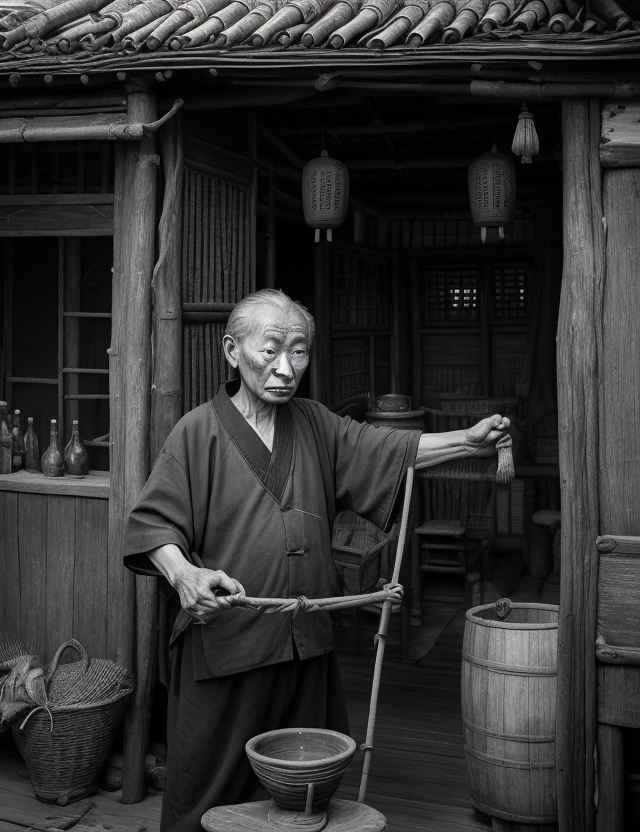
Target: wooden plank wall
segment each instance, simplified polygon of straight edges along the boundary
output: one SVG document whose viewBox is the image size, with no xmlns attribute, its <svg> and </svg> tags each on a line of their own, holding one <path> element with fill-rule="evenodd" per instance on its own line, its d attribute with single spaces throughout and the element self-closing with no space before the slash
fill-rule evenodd
<svg viewBox="0 0 640 832">
<path fill-rule="evenodd" d="M 107 638 L 114 621 L 110 614 L 109 587 L 107 579 L 107 545 L 108 501 L 104 499 L 2 491 L 0 497 L 0 586 L 13 588 L 4 594 L 0 611 L 0 640 L 14 636 L 28 649 L 48 661 L 62 642 L 74 636 L 82 643 L 90 656 L 116 658 L 108 655 Z"/>
</svg>

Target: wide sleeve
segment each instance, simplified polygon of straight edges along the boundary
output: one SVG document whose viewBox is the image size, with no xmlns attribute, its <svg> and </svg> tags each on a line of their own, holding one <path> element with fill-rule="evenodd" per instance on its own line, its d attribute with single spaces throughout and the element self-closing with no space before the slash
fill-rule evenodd
<svg viewBox="0 0 640 832">
<path fill-rule="evenodd" d="M 192 560 L 191 553 L 194 547 L 194 528 L 190 481 L 185 468 L 170 452 L 163 450 L 159 456 L 148 480 L 130 514 L 125 531 L 123 549 L 124 565 L 138 574 L 160 576 L 159 572 L 145 554 L 151 550 L 165 544 L 176 544 L 188 560 Z"/>
<path fill-rule="evenodd" d="M 421 431 L 385 428 L 356 422 L 348 418 L 338 418 L 335 465 L 336 503 L 341 508 L 348 508 L 383 530 L 389 530 L 394 520 L 398 504 L 398 497 L 407 469 L 415 463 Z"/>
</svg>

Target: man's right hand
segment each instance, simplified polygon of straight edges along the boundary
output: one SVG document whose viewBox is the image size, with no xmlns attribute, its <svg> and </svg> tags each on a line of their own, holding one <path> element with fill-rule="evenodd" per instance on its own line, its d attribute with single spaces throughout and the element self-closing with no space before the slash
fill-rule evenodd
<svg viewBox="0 0 640 832">
<path fill-rule="evenodd" d="M 185 612 L 199 623 L 206 623 L 213 619 L 222 611 L 231 607 L 230 596 L 239 596 L 244 598 L 245 594 L 244 588 L 236 581 L 221 571 L 195 567 L 187 563 L 187 568 L 180 571 L 173 585 L 179 594 L 181 605 Z"/>
<path fill-rule="evenodd" d="M 148 557 L 176 590 L 179 595 L 182 608 L 191 618 L 200 623 L 206 623 L 214 618 L 222 611 L 232 606 L 229 595 L 245 597 L 244 587 L 222 571 L 196 567 L 187 561 L 178 546 L 171 544 L 166 544 L 148 552 Z"/>
</svg>

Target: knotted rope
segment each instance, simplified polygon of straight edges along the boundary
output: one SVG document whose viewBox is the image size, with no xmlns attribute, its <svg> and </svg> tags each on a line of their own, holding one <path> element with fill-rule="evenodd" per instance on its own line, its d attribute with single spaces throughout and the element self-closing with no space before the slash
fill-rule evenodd
<svg viewBox="0 0 640 832">
<path fill-rule="evenodd" d="M 333 611 L 361 607 L 389 601 L 392 605 L 402 603 L 403 589 L 401 585 L 396 582 L 387 584 L 378 591 L 366 594 L 315 599 L 310 599 L 302 595 L 289 598 L 267 598 L 245 597 L 224 594 L 224 598 L 234 607 L 246 608 L 259 610 L 265 613 L 290 613 L 294 616 L 301 612 Z"/>
</svg>

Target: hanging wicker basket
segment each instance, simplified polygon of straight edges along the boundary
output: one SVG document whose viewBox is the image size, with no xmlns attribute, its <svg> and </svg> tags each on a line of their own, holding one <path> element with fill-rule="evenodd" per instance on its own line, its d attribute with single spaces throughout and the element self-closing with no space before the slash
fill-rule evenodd
<svg viewBox="0 0 640 832">
<path fill-rule="evenodd" d="M 100 772 L 112 747 L 126 702 L 133 689 L 133 680 L 129 672 L 109 661 L 97 659 L 89 661 L 85 649 L 73 639 L 60 646 L 49 669 L 48 701 L 46 706 L 34 707 L 25 718 L 21 717 L 12 724 L 13 738 L 27 766 L 37 800 L 65 805 L 96 792 Z M 67 647 L 75 648 L 81 658 L 77 663 L 58 665 L 59 657 Z"/>
</svg>

